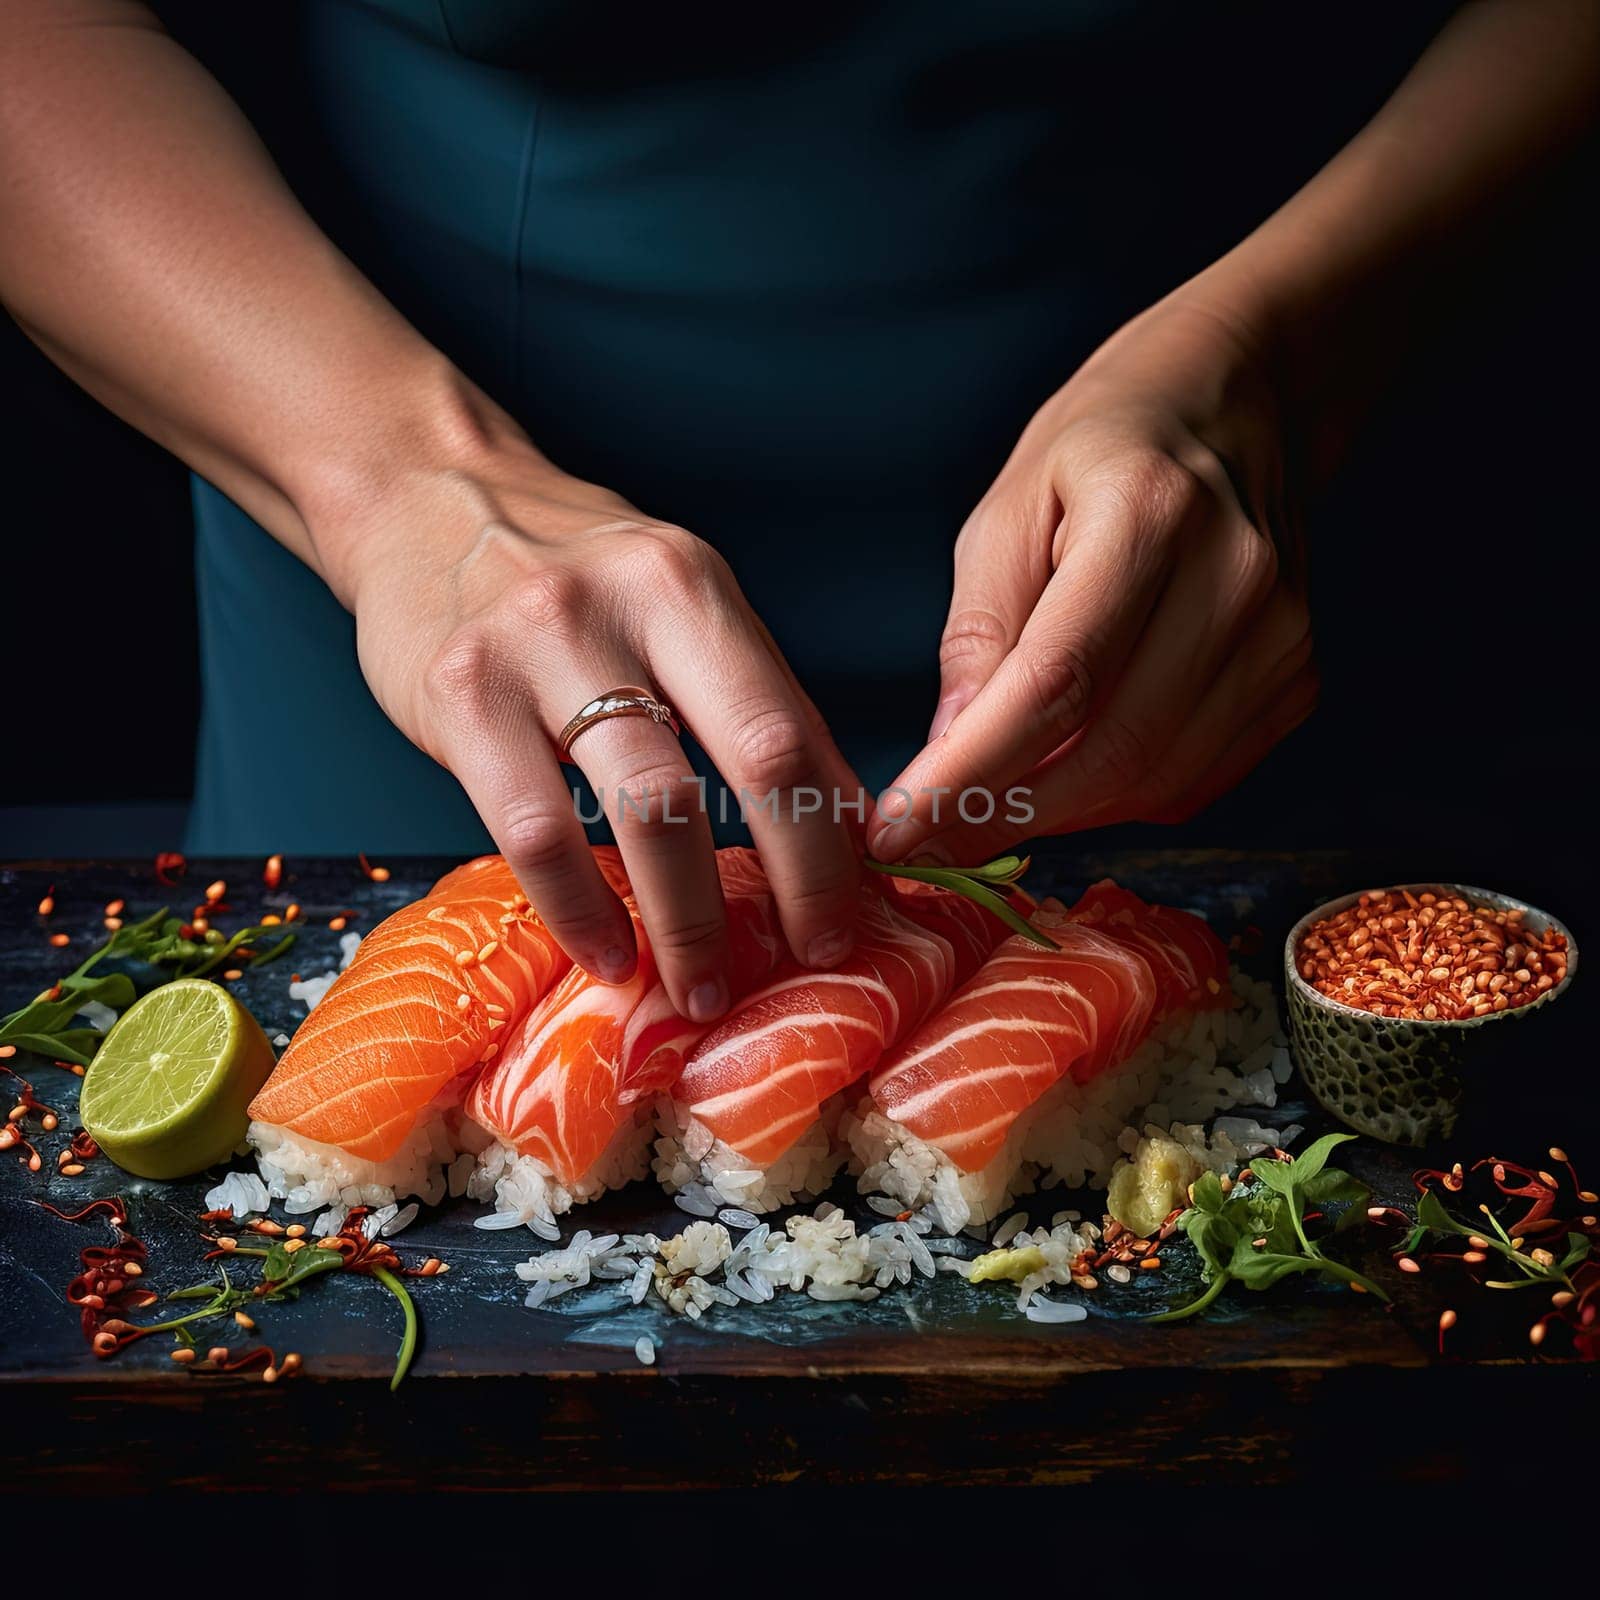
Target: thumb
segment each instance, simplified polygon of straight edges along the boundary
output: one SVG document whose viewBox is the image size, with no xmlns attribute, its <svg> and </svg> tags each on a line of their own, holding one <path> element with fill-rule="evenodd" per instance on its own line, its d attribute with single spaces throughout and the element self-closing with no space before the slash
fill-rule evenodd
<svg viewBox="0 0 1600 1600">
<path fill-rule="evenodd" d="M 942 736 L 960 712 L 976 697 L 1015 645 L 1050 578 L 1051 527 L 1040 527 L 1032 509 L 1011 497 L 981 504 L 956 542 L 952 598 L 940 646 L 941 692 L 927 739 L 930 743 Z"/>
</svg>

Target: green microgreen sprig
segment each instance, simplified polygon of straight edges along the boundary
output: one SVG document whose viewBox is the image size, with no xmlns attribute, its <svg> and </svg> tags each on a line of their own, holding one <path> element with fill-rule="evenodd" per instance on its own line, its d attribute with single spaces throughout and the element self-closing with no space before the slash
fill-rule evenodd
<svg viewBox="0 0 1600 1600">
<path fill-rule="evenodd" d="M 889 876 L 933 884 L 961 895 L 988 910 L 1014 931 L 1043 948 L 1054 950 L 1061 948 L 1052 938 L 1036 927 L 1011 904 L 1002 891 L 1015 887 L 1030 865 L 1031 858 L 1006 855 L 979 867 L 967 868 L 932 866 L 913 866 L 879 862 L 868 858 L 865 864 L 870 870 Z"/>
</svg>

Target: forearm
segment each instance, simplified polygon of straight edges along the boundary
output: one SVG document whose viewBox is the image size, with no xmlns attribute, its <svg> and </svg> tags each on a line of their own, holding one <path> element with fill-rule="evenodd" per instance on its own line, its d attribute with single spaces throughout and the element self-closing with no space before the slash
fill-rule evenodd
<svg viewBox="0 0 1600 1600">
<path fill-rule="evenodd" d="M 473 435 L 504 420 L 413 330 L 319 231 L 289 191 L 248 124 L 217 83 L 139 5 L 120 0 L 0 0 L 0 298 L 31 337 L 85 388 L 222 488 L 350 601 L 352 555 L 325 531 L 344 524 L 342 506 L 374 497 L 416 463 L 471 447 Z"/>
<path fill-rule="evenodd" d="M 1519 199 L 1577 144 L 1591 120 L 1600 81 L 1600 7 L 1591 0 L 1476 0 L 1458 14 L 1375 118 L 1321 173 L 1240 245 L 1181 291 L 1226 318 L 1270 355 L 1285 410 L 1326 466 L 1412 330 L 1448 300 L 1497 226 L 1515 218 Z"/>
</svg>

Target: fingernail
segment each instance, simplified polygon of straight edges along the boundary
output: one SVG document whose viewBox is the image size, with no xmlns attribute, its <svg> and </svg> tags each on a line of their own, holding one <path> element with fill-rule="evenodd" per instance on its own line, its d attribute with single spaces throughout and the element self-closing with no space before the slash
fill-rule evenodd
<svg viewBox="0 0 1600 1600">
<path fill-rule="evenodd" d="M 897 824 L 885 828 L 872 839 L 870 847 L 875 858 L 883 862 L 897 862 L 905 852 L 906 843 L 911 837 L 910 830 L 903 825 Z"/>
<path fill-rule="evenodd" d="M 828 968 L 836 965 L 846 957 L 852 946 L 850 934 L 840 931 L 834 931 L 816 936 L 809 942 L 807 949 L 806 965 L 815 968 Z"/>
<path fill-rule="evenodd" d="M 634 967 L 633 953 L 619 946 L 608 947 L 598 961 L 599 973 L 603 980 L 613 983 L 621 983 L 631 977 Z"/>
<path fill-rule="evenodd" d="M 953 695 L 940 699 L 929 730 L 928 739 L 930 743 L 942 736 L 962 709 L 963 701 L 958 697 Z"/>
<path fill-rule="evenodd" d="M 728 991 L 725 981 L 721 977 L 698 984 L 690 989 L 686 998 L 689 1018 L 698 1023 L 710 1023 L 722 1015 L 728 1007 Z"/>
</svg>

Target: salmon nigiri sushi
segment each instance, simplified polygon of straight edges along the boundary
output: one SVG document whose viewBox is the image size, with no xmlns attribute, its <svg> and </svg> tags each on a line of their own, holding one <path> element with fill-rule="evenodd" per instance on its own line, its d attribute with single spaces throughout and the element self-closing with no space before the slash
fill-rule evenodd
<svg viewBox="0 0 1600 1600">
<path fill-rule="evenodd" d="M 951 992 L 958 968 L 957 951 L 938 925 L 951 915 L 970 931 L 970 921 L 944 906 L 938 894 L 904 899 L 871 883 L 863 885 L 855 948 L 847 961 L 831 971 L 812 971 L 788 960 L 761 989 L 695 1046 L 672 1095 L 662 1101 L 654 1170 L 669 1192 L 681 1194 L 684 1208 L 710 1216 L 723 1204 L 758 1213 L 821 1193 L 844 1159 L 833 1137 L 843 1094 L 891 1048 L 937 1010 Z"/>
<path fill-rule="evenodd" d="M 1117 1139 L 1132 1113 L 1159 1103 L 1165 1087 L 1182 1082 L 1191 1098 L 1227 1037 L 1222 1015 L 1232 1001 L 1226 950 L 1199 918 L 1148 904 L 1114 885 L 1098 885 L 1071 910 L 1047 901 L 1033 920 L 1061 946 L 1053 952 L 1015 935 L 1005 941 L 941 1012 L 884 1059 L 870 1077 L 866 1096 L 843 1126 L 861 1192 L 908 1210 L 924 1211 L 947 1232 L 992 1222 L 1013 1197 L 1040 1184 L 1105 1185 L 1119 1152 Z M 1223 1071 L 1228 1088 L 1237 1089 L 1238 1077 Z"/>
<path fill-rule="evenodd" d="M 657 973 L 635 905 L 628 899 L 640 951 L 639 968 L 627 985 L 608 985 L 573 967 L 509 1036 L 479 1078 L 465 1106 L 469 1117 L 495 1140 L 480 1153 L 467 1193 L 495 1204 L 494 1213 L 478 1219 L 479 1227 L 501 1228 L 524 1224 L 545 1237 L 558 1237 L 555 1219 L 577 1204 L 646 1174 L 654 1098 L 677 1079 L 686 1055 L 711 1026 L 684 1019 L 674 1010 Z M 736 1001 L 774 970 L 784 945 L 775 902 L 754 851 L 734 848 L 719 852 L 718 867 L 727 910 L 730 990 Z"/>
<path fill-rule="evenodd" d="M 250 1107 L 250 1134 L 267 1187 L 295 1213 L 330 1205 L 379 1204 L 411 1194 L 437 1201 L 446 1191 L 445 1165 L 486 1143 L 487 1136 L 467 1126 L 458 1108 L 479 1069 L 498 1049 L 497 1035 L 523 1018 L 572 965 L 550 931 L 532 910 L 503 856 L 484 856 L 446 874 L 427 895 L 392 914 L 361 941 L 349 965 L 307 1017 Z M 616 850 L 597 848 L 596 860 L 612 886 L 625 893 L 628 883 Z"/>
</svg>

